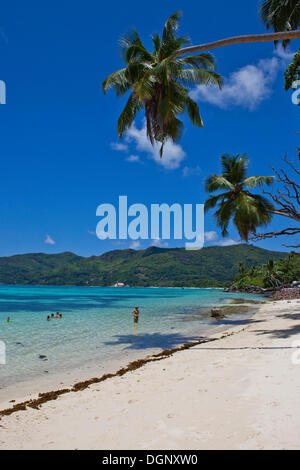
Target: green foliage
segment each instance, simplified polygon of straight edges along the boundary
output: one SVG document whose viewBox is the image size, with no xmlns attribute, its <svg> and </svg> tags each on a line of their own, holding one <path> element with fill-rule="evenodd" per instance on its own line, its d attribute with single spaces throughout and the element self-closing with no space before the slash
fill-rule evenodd
<svg viewBox="0 0 300 470">
<path fill-rule="evenodd" d="M 299 0 L 262 0 L 260 8 L 260 15 L 263 22 L 268 29 L 272 29 L 276 32 L 292 30 L 296 30 L 300 24 L 300 7 Z M 283 41 L 283 46 L 285 47 L 288 45 L 289 41 Z"/>
<path fill-rule="evenodd" d="M 285 72 L 284 76 L 285 82 L 285 89 L 286 91 L 292 88 L 293 81 L 300 80 L 300 48 L 297 53 L 295 55 L 292 63 L 290 64 Z"/>
<path fill-rule="evenodd" d="M 228 247 L 209 247 L 194 251 L 190 251 L 183 248 L 173 249 L 165 249 L 154 247 L 139 251 L 131 250 L 119 250 L 108 252 L 100 256 L 94 256 L 87 258 L 81 257 L 71 253 L 63 253 L 54 255 L 38 254 L 29 254 L 0 258 L 0 282 L 6 284 L 74 285 L 108 286 L 120 282 L 133 286 L 221 287 L 231 284 L 237 274 L 239 262 L 243 264 L 243 270 L 249 269 L 253 265 L 260 265 L 267 262 L 270 257 L 275 260 L 281 258 L 285 253 L 273 252 L 249 245 L 242 244 Z"/>
<path fill-rule="evenodd" d="M 219 205 L 215 214 L 218 226 L 221 227 L 223 236 L 228 236 L 228 225 L 232 219 L 240 235 L 242 240 L 248 241 L 249 232 L 255 233 L 257 227 L 264 226 L 271 222 L 272 217 L 271 213 L 274 209 L 272 203 L 262 196 L 258 194 L 254 194 L 248 190 L 256 187 L 260 187 L 264 184 L 271 185 L 274 179 L 272 176 L 255 176 L 247 177 L 247 159 L 245 154 L 241 156 L 238 154 L 234 156 L 224 154 L 221 158 L 222 174 L 218 175 L 214 174 L 209 177 L 206 181 L 206 190 L 210 193 L 218 191 L 222 192 L 209 198 L 204 205 L 206 211 Z"/>
<path fill-rule="evenodd" d="M 179 36 L 177 32 L 181 13 L 177 12 L 166 21 L 161 38 L 157 33 L 152 37 L 153 51 L 149 52 L 144 46 L 136 30 L 122 38 L 121 45 L 122 54 L 126 67 L 109 75 L 103 82 L 102 87 L 105 94 L 112 87 L 120 97 L 130 91 L 131 93 L 118 121 L 118 132 L 120 139 L 126 130 L 131 127 L 138 111 L 144 110 L 146 118 L 147 135 L 152 145 L 156 143 L 161 143 L 160 153 L 162 157 L 164 145 L 168 139 L 176 141 L 180 138 L 184 124 L 177 117 L 186 112 L 192 124 L 198 127 L 204 127 L 197 103 L 190 98 L 187 86 L 198 84 L 213 85 L 221 86 L 222 81 L 221 76 L 215 72 L 215 64 L 213 56 L 207 53 L 180 58 L 175 55 L 183 46 L 191 43 L 185 36 Z"/>
<path fill-rule="evenodd" d="M 247 286 L 257 286 L 265 288 L 274 287 L 284 284 L 288 284 L 296 280 L 296 281 L 300 280 L 300 255 L 292 253 L 286 257 L 274 261 L 274 258 L 269 260 L 264 264 L 260 266 L 254 266 L 244 271 L 242 275 L 239 274 L 236 278 L 235 283 L 236 286 L 241 289 Z"/>
</svg>

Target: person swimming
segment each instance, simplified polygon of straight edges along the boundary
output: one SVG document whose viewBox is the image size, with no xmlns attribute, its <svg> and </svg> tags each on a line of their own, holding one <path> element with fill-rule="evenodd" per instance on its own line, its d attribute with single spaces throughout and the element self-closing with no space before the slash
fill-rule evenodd
<svg viewBox="0 0 300 470">
<path fill-rule="evenodd" d="M 54 318 L 55 316 L 53 312 L 51 315 L 51 318 Z"/>
<path fill-rule="evenodd" d="M 139 318 L 139 307 L 135 307 L 135 308 L 132 312 L 132 314 L 134 318 L 134 324 L 138 324 Z"/>
<path fill-rule="evenodd" d="M 50 322 L 51 318 L 48 314 L 47 319 L 48 322 L 49 320 Z"/>
</svg>

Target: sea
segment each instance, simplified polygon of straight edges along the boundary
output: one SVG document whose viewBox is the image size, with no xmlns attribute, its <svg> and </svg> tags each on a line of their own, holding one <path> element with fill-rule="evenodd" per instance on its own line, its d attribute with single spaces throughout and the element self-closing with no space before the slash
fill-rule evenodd
<svg viewBox="0 0 300 470">
<path fill-rule="evenodd" d="M 226 293 L 219 289 L 163 288 L 131 288 L 62 286 L 20 286 L 0 285 L 0 348 L 5 349 L 5 364 L 0 364 L 0 399 L 6 389 L 20 393 L 31 390 L 34 383 L 48 387 L 55 381 L 57 385 L 94 376 L 127 363 L 134 359 L 144 357 L 155 352 L 176 347 L 181 344 L 205 338 L 210 331 L 219 331 L 231 325 L 244 324 L 253 310 L 252 301 L 261 299 L 257 295 L 234 293 Z M 249 307 L 251 312 L 229 314 L 222 322 L 216 322 L 208 313 L 212 307 L 227 305 L 233 300 L 245 306 L 250 301 Z M 134 325 L 132 311 L 137 305 L 140 310 L 139 326 Z M 47 316 L 57 312 L 61 313 L 63 318 L 47 320 Z M 9 315 L 11 322 L 6 322 Z"/>
</svg>

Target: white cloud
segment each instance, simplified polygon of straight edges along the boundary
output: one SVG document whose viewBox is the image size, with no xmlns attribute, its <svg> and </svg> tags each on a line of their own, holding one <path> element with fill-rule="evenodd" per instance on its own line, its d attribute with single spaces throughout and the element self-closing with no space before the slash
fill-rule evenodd
<svg viewBox="0 0 300 470">
<path fill-rule="evenodd" d="M 131 155 L 127 157 L 126 160 L 126 161 L 131 162 L 139 162 L 140 160 L 139 156 L 137 155 Z"/>
<path fill-rule="evenodd" d="M 111 143 L 111 147 L 113 150 L 120 151 L 126 151 L 128 150 L 128 146 L 126 144 L 117 142 L 113 142 Z"/>
<path fill-rule="evenodd" d="M 219 237 L 218 233 L 215 231 L 209 231 L 205 232 L 205 241 L 209 243 L 213 243 L 213 245 L 218 246 L 227 246 L 236 245 L 240 243 L 240 241 L 235 240 L 231 238 L 222 239 L 218 239 Z"/>
<path fill-rule="evenodd" d="M 46 244 L 53 245 L 55 244 L 55 242 L 50 235 L 47 234 L 45 239 L 44 241 Z"/>
<path fill-rule="evenodd" d="M 201 85 L 192 91 L 191 95 L 194 99 L 211 103 L 223 109 L 234 106 L 240 106 L 250 110 L 256 109 L 263 100 L 267 99 L 271 95 L 272 89 L 272 85 L 277 75 L 280 65 L 280 60 L 273 56 L 273 58 L 260 60 L 257 65 L 247 65 L 231 74 L 221 90 L 215 87 Z"/>
<path fill-rule="evenodd" d="M 228 239 L 222 240 L 217 242 L 216 244 L 220 246 L 227 246 L 236 245 L 240 243 L 241 242 L 230 238 Z"/>
<path fill-rule="evenodd" d="M 139 241 L 132 241 L 132 242 L 129 246 L 130 249 L 132 249 L 136 250 L 140 248 L 141 246 L 141 242 Z"/>
<path fill-rule="evenodd" d="M 158 164 L 169 170 L 177 169 L 186 156 L 186 155 L 182 147 L 178 144 L 176 144 L 171 141 L 167 141 L 164 147 L 163 157 L 161 158 L 159 154 L 160 146 L 156 144 L 152 146 L 146 135 L 146 129 L 145 124 L 140 130 L 133 124 L 131 128 L 127 132 L 126 130 L 125 138 L 128 143 L 133 143 L 138 151 L 144 152 L 152 159 Z"/>
<path fill-rule="evenodd" d="M 160 247 L 168 247 L 168 243 L 167 242 L 162 240 L 159 238 L 153 240 L 151 246 Z"/>
<path fill-rule="evenodd" d="M 205 240 L 210 242 L 216 240 L 217 240 L 218 236 L 217 232 L 213 231 L 207 231 L 209 232 L 205 232 Z"/>
<path fill-rule="evenodd" d="M 200 166 L 198 165 L 195 167 L 191 167 L 185 166 L 182 171 L 183 176 L 186 177 L 194 175 L 199 175 L 201 172 L 202 171 Z"/>
<path fill-rule="evenodd" d="M 287 49 L 283 49 L 283 48 L 280 44 L 275 50 L 275 55 L 287 62 L 288 62 L 292 61 L 295 54 L 295 52 L 291 51 L 290 51 Z"/>
<path fill-rule="evenodd" d="M 221 90 L 216 87 L 200 85 L 195 88 L 191 93 L 191 97 L 196 100 L 209 103 L 224 109 L 235 106 L 239 106 L 252 111 L 258 107 L 261 102 L 269 98 L 272 93 L 272 86 L 280 70 L 284 69 L 293 56 L 293 54 L 284 50 L 282 47 L 278 47 L 275 52 L 273 57 L 259 60 L 257 64 L 249 64 L 230 74 L 229 78 L 225 82 Z"/>
</svg>

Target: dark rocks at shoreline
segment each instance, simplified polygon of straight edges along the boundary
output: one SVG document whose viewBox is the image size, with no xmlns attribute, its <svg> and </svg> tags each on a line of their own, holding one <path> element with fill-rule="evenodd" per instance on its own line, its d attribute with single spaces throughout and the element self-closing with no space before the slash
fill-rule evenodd
<svg viewBox="0 0 300 470">
<path fill-rule="evenodd" d="M 273 288 L 269 288 L 265 289 L 258 286 L 246 286 L 242 289 L 238 289 L 237 286 L 232 286 L 224 289 L 224 292 L 235 293 L 250 293 L 259 294 L 270 293 L 274 291 L 274 289 Z"/>
<path fill-rule="evenodd" d="M 296 288 L 282 288 L 282 289 L 275 292 L 272 297 L 274 301 L 275 300 L 287 300 L 300 299 L 300 288 L 298 287 L 294 287 Z"/>
<path fill-rule="evenodd" d="M 224 318 L 225 315 L 224 314 L 221 309 L 211 309 L 211 317 L 215 318 L 216 320 L 220 320 Z"/>
<path fill-rule="evenodd" d="M 272 295 L 273 299 L 277 300 L 292 299 L 296 299 L 300 298 L 300 281 L 293 281 L 292 283 L 279 286 L 276 287 L 264 288 L 257 286 L 251 286 L 253 285 L 246 286 L 242 289 L 238 289 L 235 285 L 224 289 L 224 292 L 235 293 L 239 293 L 262 294 L 267 294 Z"/>
</svg>

